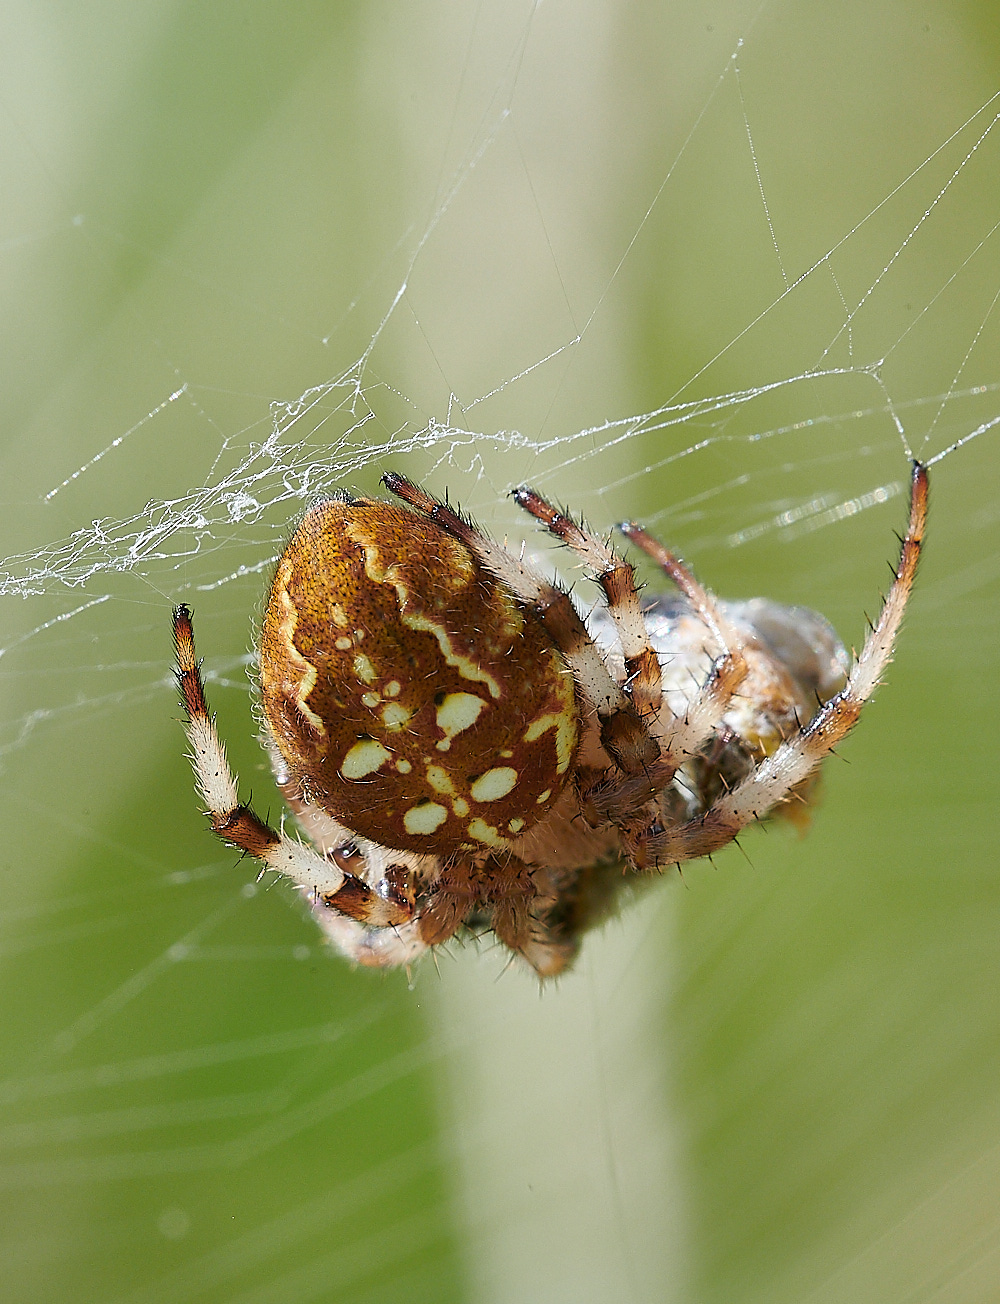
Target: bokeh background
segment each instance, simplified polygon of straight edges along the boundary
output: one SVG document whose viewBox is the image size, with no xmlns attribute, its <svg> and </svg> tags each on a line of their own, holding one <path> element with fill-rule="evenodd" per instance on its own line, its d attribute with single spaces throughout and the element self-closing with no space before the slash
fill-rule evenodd
<svg viewBox="0 0 1000 1304">
<path fill-rule="evenodd" d="M 505 490 L 527 479 L 603 527 L 633 515 L 667 538 L 721 594 L 769 596 L 822 609 L 855 645 L 877 605 L 904 516 L 908 451 L 933 458 L 998 416 L 999 53 L 994 5 L 956 2 L 645 4 L 430 0 L 409 4 L 21 4 L 0 5 L 2 236 L 0 515 L 3 852 L 0 856 L 0 1274 L 11 1303 L 682 1301 L 692 1304 L 963 1304 L 996 1299 L 1000 1277 L 1000 881 L 996 861 L 997 432 L 987 429 L 936 464 L 927 556 L 890 680 L 833 764 L 808 838 L 777 827 L 657 885 L 587 944 L 578 969 L 544 992 L 487 945 L 453 946 L 413 977 L 354 972 L 324 951 L 300 902 L 213 842 L 197 810 L 169 674 L 171 603 L 193 604 L 212 699 L 244 787 L 264 811 L 279 809 L 255 735 L 251 684 L 254 625 L 271 561 L 304 499 L 334 483 L 369 492 L 390 467 L 447 491 L 497 533 L 524 537 Z"/>
</svg>

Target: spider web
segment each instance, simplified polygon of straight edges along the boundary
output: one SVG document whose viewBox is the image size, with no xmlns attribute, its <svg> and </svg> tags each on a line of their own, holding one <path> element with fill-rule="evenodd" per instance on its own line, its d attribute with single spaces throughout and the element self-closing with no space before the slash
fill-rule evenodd
<svg viewBox="0 0 1000 1304">
<path fill-rule="evenodd" d="M 8 372 L 1 750 L 9 813 L 1 944 L 7 994 L 0 1167 L 10 1299 L 131 1301 L 476 1300 L 969 1300 L 995 1269 L 997 1128 L 990 1055 L 998 1039 L 987 771 L 996 620 L 997 224 L 1000 77 L 974 10 L 939 4 L 920 17 L 878 4 L 826 16 L 802 4 L 674 8 L 428 4 L 408 10 L 305 8 L 280 28 L 264 8 L 235 19 L 138 6 L 112 31 L 82 8 L 11 24 L 4 155 L 7 175 Z M 505 495 L 524 480 L 605 528 L 633 516 L 683 552 L 719 592 L 814 605 L 858 644 L 895 547 L 913 455 L 933 464 L 930 551 L 890 683 L 832 773 L 809 841 L 755 834 L 710 866 L 692 866 L 587 942 L 579 969 L 542 996 L 487 945 L 455 947 L 415 979 L 355 974 L 327 957 L 293 896 L 213 844 L 199 823 L 169 672 L 169 606 L 194 606 L 208 689 L 244 789 L 264 811 L 276 802 L 253 732 L 253 629 L 264 584 L 297 512 L 338 487 L 372 493 L 382 472 L 399 469 L 550 560 Z"/>
</svg>

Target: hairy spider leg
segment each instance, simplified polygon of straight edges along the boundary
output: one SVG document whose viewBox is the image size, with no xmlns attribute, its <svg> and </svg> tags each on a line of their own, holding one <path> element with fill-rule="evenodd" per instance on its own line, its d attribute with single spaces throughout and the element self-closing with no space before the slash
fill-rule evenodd
<svg viewBox="0 0 1000 1304">
<path fill-rule="evenodd" d="M 680 758 L 679 763 L 696 752 L 711 738 L 748 670 L 740 635 L 733 627 L 711 594 L 704 588 L 691 571 L 662 544 L 635 522 L 624 522 L 618 527 L 626 537 L 656 562 L 689 603 L 713 637 L 719 651 L 710 674 L 682 716 L 667 719 L 660 724 L 658 735 L 665 752 Z"/>
<path fill-rule="evenodd" d="M 655 778 L 662 788 L 679 767 L 710 738 L 747 670 L 739 636 L 697 579 L 659 544 L 637 526 L 623 525 L 620 529 L 648 552 L 657 548 L 656 560 L 670 559 L 666 571 L 705 623 L 718 645 L 718 655 L 708 679 L 681 718 L 661 710 L 661 684 L 659 659 L 651 643 L 636 590 L 634 568 L 598 537 L 580 527 L 525 485 L 513 492 L 515 500 L 582 559 L 585 565 L 595 572 L 607 600 L 607 610 L 617 629 L 629 680 L 635 670 L 640 685 L 632 684 L 632 695 L 659 742 L 663 756 Z M 649 656 L 655 664 L 655 694 L 641 704 L 648 687 Z"/>
<path fill-rule="evenodd" d="M 277 833 L 248 806 L 239 802 L 236 782 L 209 711 L 195 648 L 192 614 L 183 603 L 173 610 L 173 625 L 177 664 L 176 673 L 187 714 L 186 731 L 192 749 L 191 758 L 199 791 L 205 802 L 213 830 L 223 841 L 253 856 L 269 869 L 281 873 L 312 893 L 326 907 L 370 926 L 390 928 L 410 921 L 414 909 L 394 893 L 382 897 L 359 878 L 343 870 L 282 830 Z M 345 829 L 345 843 L 351 840 Z"/>
<path fill-rule="evenodd" d="M 543 525 L 552 535 L 574 551 L 593 574 L 604 594 L 609 615 L 614 623 L 624 658 L 627 691 L 642 718 L 655 716 L 662 702 L 662 685 L 659 659 L 652 645 L 642 612 L 633 567 L 600 539 L 585 530 L 527 486 L 521 486 L 512 491 L 513 500 Z"/>
<path fill-rule="evenodd" d="M 744 827 L 765 815 L 813 772 L 825 756 L 850 732 L 892 658 L 893 646 L 904 615 L 918 565 L 926 523 L 928 500 L 928 473 L 924 464 L 913 462 L 908 526 L 902 544 L 893 582 L 886 596 L 878 619 L 871 628 L 860 655 L 855 658 L 844 689 L 822 706 L 798 734 L 783 742 L 738 785 L 718 799 L 704 816 L 675 827 L 649 834 L 644 838 L 647 857 L 654 867 L 707 856 L 732 841 Z"/>
</svg>

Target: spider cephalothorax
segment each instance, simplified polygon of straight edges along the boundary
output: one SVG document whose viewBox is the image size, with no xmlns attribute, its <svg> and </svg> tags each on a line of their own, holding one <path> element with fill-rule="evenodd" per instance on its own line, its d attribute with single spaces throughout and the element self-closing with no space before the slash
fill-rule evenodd
<svg viewBox="0 0 1000 1304">
<path fill-rule="evenodd" d="M 486 927 L 544 977 L 560 972 L 624 885 L 725 846 L 749 823 L 777 811 L 795 818 L 807 798 L 821 760 L 851 728 L 889 661 L 915 573 L 926 519 L 927 472 L 914 464 L 908 527 L 894 581 L 860 655 L 852 663 L 828 624 L 817 614 L 756 599 L 745 603 L 716 602 L 673 556 L 635 524 L 621 528 L 671 578 L 679 593 L 641 608 L 633 568 L 610 547 L 525 487 L 514 491 L 515 500 L 580 557 L 604 591 L 605 607 L 585 621 L 563 590 L 483 534 L 453 509 L 395 473 L 383 481 L 408 507 L 365 498 L 324 500 L 306 513 L 279 561 L 266 606 L 260 647 L 260 690 L 266 741 L 280 789 L 311 843 L 274 831 L 242 803 L 206 705 L 187 607 L 175 609 L 174 632 L 196 777 L 216 833 L 306 889 L 325 932 L 354 961 L 380 967 L 405 965 L 464 926 Z"/>
</svg>

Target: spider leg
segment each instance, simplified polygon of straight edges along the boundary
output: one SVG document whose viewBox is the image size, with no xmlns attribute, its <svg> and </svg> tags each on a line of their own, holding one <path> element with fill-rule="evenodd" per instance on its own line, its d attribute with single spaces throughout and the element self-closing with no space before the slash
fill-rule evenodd
<svg viewBox="0 0 1000 1304">
<path fill-rule="evenodd" d="M 631 697 L 661 746 L 661 762 L 648 777 L 654 780 L 653 793 L 640 775 L 613 785 L 614 796 L 607 810 L 599 794 L 593 793 L 594 809 L 609 815 L 614 806 L 621 811 L 656 794 L 690 756 L 712 737 L 747 669 L 740 638 L 710 595 L 678 560 L 636 524 L 622 525 L 622 531 L 652 557 L 681 590 L 712 635 L 719 653 L 710 675 L 682 717 L 661 710 L 661 672 L 659 658 L 651 642 L 636 589 L 634 568 L 599 538 L 581 528 L 526 486 L 513 491 L 514 499 L 576 553 L 594 571 L 606 598 L 608 614 L 618 630 Z"/>
<path fill-rule="evenodd" d="M 748 669 L 742 646 L 742 640 L 712 596 L 689 570 L 661 543 L 634 522 L 624 522 L 619 527 L 623 533 L 655 562 L 673 582 L 711 633 L 719 653 L 709 676 L 683 715 L 667 719 L 658 736 L 665 753 L 683 759 L 698 751 L 715 734 L 735 691 L 745 677 Z"/>
<path fill-rule="evenodd" d="M 393 493 L 437 523 L 446 532 L 463 543 L 486 569 L 503 582 L 518 599 L 531 606 L 568 664 L 580 694 L 596 711 L 600 726 L 601 743 L 614 762 L 624 773 L 637 774 L 654 765 L 660 751 L 626 693 L 611 675 L 567 594 L 523 565 L 504 548 L 484 536 L 446 504 L 440 502 L 398 473 L 387 473 L 381 482 Z"/>
<path fill-rule="evenodd" d="M 689 571 L 659 544 L 637 526 L 622 526 L 623 532 L 641 545 L 660 565 L 681 590 L 714 639 L 718 654 L 709 676 L 682 716 L 663 709 L 660 661 L 650 639 L 636 587 L 634 569 L 608 545 L 579 526 L 529 488 L 523 486 L 512 493 L 515 500 L 565 544 L 574 550 L 594 573 L 606 597 L 608 614 L 615 624 L 623 654 L 630 695 L 662 749 L 659 761 L 644 771 L 620 778 L 597 777 L 581 788 L 587 820 L 597 824 L 610 819 L 625 832 L 630 829 L 637 833 L 648 825 L 648 805 L 673 778 L 676 771 L 714 735 L 734 693 L 748 671 L 740 638 L 715 602 Z"/>
<path fill-rule="evenodd" d="M 717 801 L 702 817 L 671 829 L 658 828 L 641 835 L 647 861 L 660 866 L 708 855 L 733 840 L 744 827 L 766 814 L 814 771 L 821 761 L 849 733 L 892 658 L 893 645 L 904 615 L 919 560 L 926 523 L 928 494 L 928 472 L 922 464 L 914 461 L 908 525 L 895 574 L 876 623 L 872 626 L 860 655 L 855 660 L 843 690 L 821 707 L 801 732 L 783 742 L 740 783 Z"/>
<path fill-rule="evenodd" d="M 407 923 L 414 913 L 390 880 L 385 898 L 357 877 L 346 872 L 299 841 L 271 828 L 248 806 L 239 802 L 236 782 L 207 705 L 204 686 L 196 656 L 191 611 L 182 604 L 173 613 L 178 680 L 187 714 L 186 728 L 198 790 L 206 804 L 213 830 L 222 840 L 255 857 L 269 869 L 279 872 L 315 895 L 320 902 L 331 909 L 373 927 L 388 927 Z"/>
<path fill-rule="evenodd" d="M 605 596 L 608 614 L 614 623 L 624 657 L 627 688 L 633 703 L 643 718 L 655 716 L 661 704 L 662 692 L 660 663 L 649 637 L 642 611 L 633 567 L 597 536 L 591 534 L 555 508 L 529 487 L 522 486 L 512 491 L 512 497 L 553 535 L 577 553 L 594 574 Z"/>
<path fill-rule="evenodd" d="M 421 911 L 419 919 L 419 937 L 428 946 L 438 945 L 453 935 L 474 909 L 485 909 L 491 912 L 491 926 L 498 939 L 513 952 L 524 953 L 531 940 L 529 911 L 536 894 L 529 867 L 513 856 L 503 858 L 492 856 L 484 863 L 477 865 L 466 859 L 459 859 L 446 866 L 437 880 L 430 900 Z"/>
</svg>

